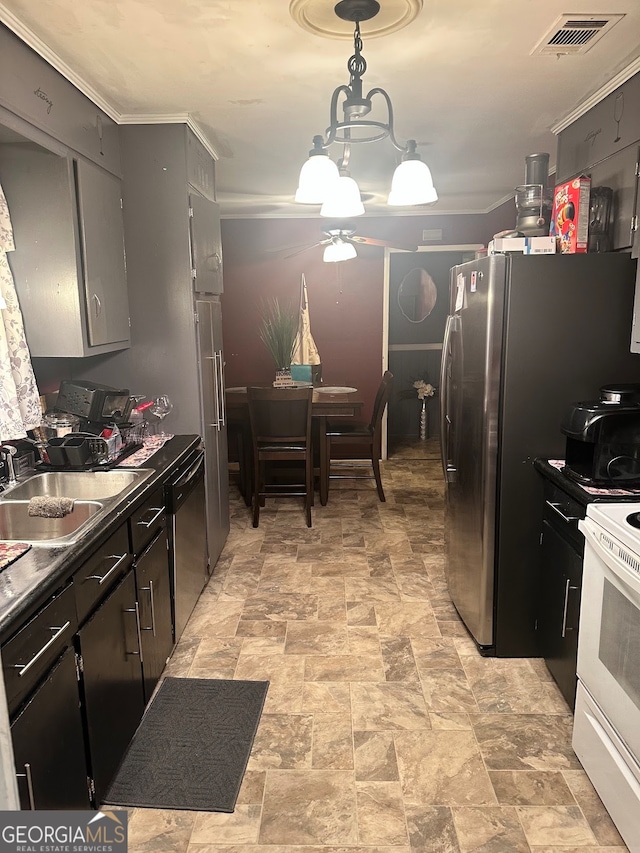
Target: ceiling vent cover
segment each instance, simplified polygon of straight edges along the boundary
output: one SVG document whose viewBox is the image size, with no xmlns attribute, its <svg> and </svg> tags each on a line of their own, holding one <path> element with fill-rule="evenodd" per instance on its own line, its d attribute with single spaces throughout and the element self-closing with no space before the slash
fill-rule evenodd
<svg viewBox="0 0 640 853">
<path fill-rule="evenodd" d="M 623 18 L 623 14 L 586 15 L 576 14 L 563 14 L 552 26 L 532 50 L 530 54 L 549 54 L 553 55 L 564 54 L 584 54 Z"/>
</svg>

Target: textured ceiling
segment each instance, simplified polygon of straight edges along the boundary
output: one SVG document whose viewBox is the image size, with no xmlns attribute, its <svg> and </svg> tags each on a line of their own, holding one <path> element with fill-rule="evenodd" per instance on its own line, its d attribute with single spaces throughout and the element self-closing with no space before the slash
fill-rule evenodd
<svg viewBox="0 0 640 853">
<path fill-rule="evenodd" d="M 191 114 L 219 155 L 218 188 L 223 214 L 317 214 L 317 209 L 291 204 L 299 170 L 314 136 L 328 125 L 330 95 L 336 86 L 348 83 L 346 64 L 354 45 L 347 39 L 328 39 L 304 29 L 290 17 L 288 0 L 25 0 L 0 0 L 0 19 L 17 31 L 25 26 L 105 100 L 115 117 Z M 382 85 L 392 98 L 398 139 L 417 138 L 420 152 L 431 168 L 440 199 L 429 212 L 485 211 L 504 199 L 524 178 L 525 154 L 549 150 L 554 162 L 556 141 L 551 129 L 634 62 L 640 69 L 640 3 L 636 0 L 583 0 L 561 8 L 555 0 L 424 0 L 422 9 L 412 0 L 412 22 L 395 32 L 368 40 L 363 23 L 363 54 L 368 62 L 364 90 Z M 540 56 L 529 53 L 561 14 L 599 15 L 624 12 L 625 18 L 583 56 Z M 390 212 L 384 203 L 396 157 L 389 140 L 353 148 L 351 170 L 367 199 L 368 213 Z M 382 8 L 410 0 L 381 0 Z"/>
</svg>

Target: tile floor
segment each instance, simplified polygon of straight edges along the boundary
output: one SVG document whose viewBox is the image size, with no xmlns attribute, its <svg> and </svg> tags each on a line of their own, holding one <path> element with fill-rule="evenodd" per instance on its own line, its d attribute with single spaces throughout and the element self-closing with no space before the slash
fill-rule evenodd
<svg viewBox="0 0 640 853">
<path fill-rule="evenodd" d="M 248 510 L 233 490 L 230 538 L 212 577 L 164 674 L 176 676 L 270 680 L 269 693 L 234 814 L 136 809 L 130 815 L 130 853 L 521 853 L 623 853 L 626 849 L 570 747 L 572 716 L 541 661 L 480 658 L 449 600 L 443 572 L 443 490 L 437 450 L 431 440 L 419 448 L 398 448 L 383 470 L 387 501 L 380 504 L 371 481 L 333 483 L 328 506 L 314 508 L 312 529 L 306 528 L 302 508 L 291 498 L 268 505 L 254 531 Z"/>
</svg>

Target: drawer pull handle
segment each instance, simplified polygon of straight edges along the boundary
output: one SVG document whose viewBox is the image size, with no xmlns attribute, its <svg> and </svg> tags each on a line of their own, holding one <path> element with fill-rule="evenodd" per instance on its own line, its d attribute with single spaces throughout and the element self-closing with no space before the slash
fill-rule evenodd
<svg viewBox="0 0 640 853">
<path fill-rule="evenodd" d="M 568 523 L 580 520 L 580 516 L 567 516 L 560 510 L 560 505 L 546 500 L 546 504 L 554 510 L 564 521 Z"/>
<path fill-rule="evenodd" d="M 134 613 L 136 621 L 136 630 L 138 642 L 138 651 L 129 652 L 126 654 L 138 655 L 140 658 L 140 662 L 143 663 L 142 642 L 139 608 L 138 602 L 136 601 L 133 608 L 125 609 L 124 613 Z"/>
<path fill-rule="evenodd" d="M 102 585 L 108 578 L 122 563 L 126 559 L 129 554 L 126 553 L 122 555 L 108 555 L 108 558 L 113 559 L 114 557 L 117 561 L 103 576 L 95 575 L 87 576 L 86 580 L 95 579 L 99 581 L 99 585 Z"/>
<path fill-rule="evenodd" d="M 573 630 L 571 629 L 567 629 L 567 617 L 568 609 L 569 593 L 572 589 L 574 591 L 579 588 L 575 586 L 571 586 L 571 582 L 569 578 L 566 581 L 563 613 L 562 632 L 561 634 L 562 638 L 565 638 L 567 630 Z"/>
<path fill-rule="evenodd" d="M 68 621 L 60 627 L 51 627 L 50 630 L 55 631 L 54 635 L 50 639 L 35 655 L 26 665 L 20 664 L 13 665 L 13 668 L 21 670 L 18 673 L 18 677 L 24 676 L 28 671 L 41 657 L 58 639 L 62 634 L 70 625 L 70 621 Z"/>
<path fill-rule="evenodd" d="M 148 587 L 141 587 L 141 591 L 148 591 L 150 594 L 151 625 L 151 627 L 146 627 L 141 630 L 152 631 L 153 636 L 156 637 L 156 631 L 155 608 L 154 598 L 153 581 L 150 579 Z"/>
<path fill-rule="evenodd" d="M 26 778 L 28 791 L 29 805 L 31 810 L 36 810 L 34 793 L 31 769 L 31 765 L 28 763 L 24 763 L 25 773 L 16 773 L 16 778 Z"/>
<path fill-rule="evenodd" d="M 138 526 L 142 526 L 146 528 L 150 528 L 154 523 L 165 511 L 165 507 L 161 507 L 159 508 L 150 508 L 150 511 L 154 511 L 156 513 L 149 522 L 139 521 L 137 523 Z"/>
</svg>

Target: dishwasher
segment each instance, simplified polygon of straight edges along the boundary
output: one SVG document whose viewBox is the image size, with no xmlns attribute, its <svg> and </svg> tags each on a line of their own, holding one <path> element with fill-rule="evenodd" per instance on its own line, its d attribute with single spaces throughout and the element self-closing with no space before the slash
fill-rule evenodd
<svg viewBox="0 0 640 853">
<path fill-rule="evenodd" d="M 206 528 L 205 471 L 204 450 L 198 449 L 188 457 L 165 487 L 166 504 L 169 515 L 170 574 L 172 586 L 174 641 L 178 641 L 208 579 L 208 554 Z"/>
</svg>

